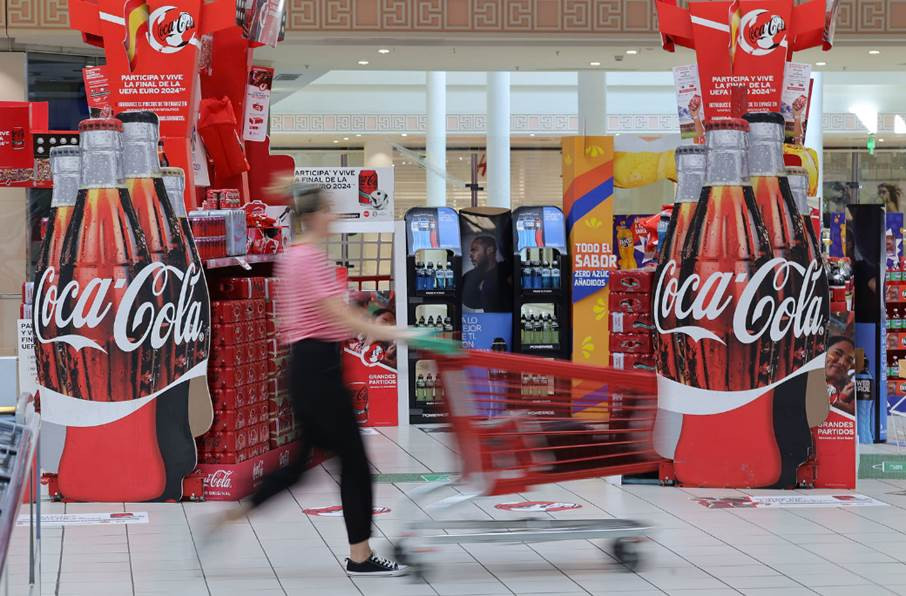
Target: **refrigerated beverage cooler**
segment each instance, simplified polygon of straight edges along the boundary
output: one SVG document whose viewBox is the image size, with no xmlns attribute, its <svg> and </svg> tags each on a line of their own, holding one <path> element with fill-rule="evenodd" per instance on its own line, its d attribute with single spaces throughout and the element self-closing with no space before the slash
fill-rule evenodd
<svg viewBox="0 0 906 596">
<path fill-rule="evenodd" d="M 569 359 L 571 346 L 569 313 L 570 305 L 568 292 L 569 262 L 566 245 L 566 231 L 564 214 L 559 208 L 550 206 L 538 207 L 520 207 L 513 212 L 514 314 L 513 351 L 523 353 Z"/>
<path fill-rule="evenodd" d="M 422 329 L 434 329 L 439 336 L 451 339 L 460 339 L 462 330 L 461 301 L 461 281 L 462 259 L 459 218 L 452 208 L 411 208 L 405 215 L 407 250 L 407 281 L 408 287 L 407 306 L 408 326 Z M 445 415 L 440 405 L 443 395 L 436 363 L 416 350 L 410 350 L 409 355 L 409 387 L 410 419 L 412 423 L 436 422 Z"/>
</svg>

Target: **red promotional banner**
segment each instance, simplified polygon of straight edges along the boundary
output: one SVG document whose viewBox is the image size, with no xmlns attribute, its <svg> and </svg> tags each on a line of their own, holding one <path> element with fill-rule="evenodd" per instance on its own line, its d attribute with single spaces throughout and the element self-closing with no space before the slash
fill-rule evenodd
<svg viewBox="0 0 906 596">
<path fill-rule="evenodd" d="M 347 342 L 343 355 L 344 376 L 353 394 L 353 406 L 359 423 L 363 426 L 392 426 L 398 424 L 397 391 L 397 353 L 395 344 L 386 342 L 368 342 L 366 338 L 357 338 Z M 395 325 L 395 301 L 392 293 L 359 291 L 350 293 L 351 301 L 368 311 L 377 324 Z"/>
<path fill-rule="evenodd" d="M 825 15 L 822 2 L 812 1 L 794 7 L 790 0 L 737 0 L 733 2 L 692 2 L 687 9 L 676 6 L 676 2 L 661 0 L 656 4 L 665 49 L 672 50 L 677 45 L 695 49 L 703 95 L 705 118 L 740 116 L 742 112 L 779 112 L 784 75 L 784 64 L 795 51 L 822 44 L 823 36 L 814 34 L 825 30 Z M 746 88 L 747 103 L 734 107 L 734 88 Z"/>
<path fill-rule="evenodd" d="M 89 110 L 92 116 L 100 116 L 102 113 L 111 111 L 110 96 L 110 84 L 107 67 L 103 65 L 98 66 L 92 66 L 83 68 L 83 78 Z"/>
<path fill-rule="evenodd" d="M 201 2 L 197 0 L 127 0 L 123 3 L 106 0 L 99 4 L 102 33 L 109 71 L 112 79 L 111 92 L 111 104 L 115 112 L 130 110 L 152 110 L 161 118 L 161 136 L 187 136 L 191 124 L 190 109 L 192 104 L 193 78 L 197 65 L 200 43 Z M 120 39 L 120 44 L 109 43 L 110 38 Z"/>
</svg>

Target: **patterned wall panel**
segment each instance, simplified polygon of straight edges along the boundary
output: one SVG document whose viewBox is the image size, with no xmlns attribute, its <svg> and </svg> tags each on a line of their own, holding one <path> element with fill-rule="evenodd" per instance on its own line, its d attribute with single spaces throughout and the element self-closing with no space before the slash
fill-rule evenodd
<svg viewBox="0 0 906 596">
<path fill-rule="evenodd" d="M 517 35 L 522 36 L 533 33 L 576 34 L 616 33 L 643 34 L 657 32 L 656 13 L 653 0 L 287 0 L 288 10 L 287 30 L 290 35 L 322 32 L 421 33 L 438 32 Z M 906 0 L 840 0 L 836 31 L 842 38 L 849 34 L 901 34 L 906 32 Z M 14 37 L 16 29 L 68 29 L 68 0 L 0 0 L 0 25 L 8 26 L 10 35 Z"/>
<path fill-rule="evenodd" d="M 317 134 L 348 133 L 399 134 L 403 132 L 417 134 L 427 132 L 427 123 L 425 114 L 271 114 L 271 131 L 278 133 L 313 133 Z M 511 114 L 511 131 L 515 134 L 533 133 L 554 136 L 578 134 L 578 116 L 574 114 Z M 610 132 L 635 132 L 673 134 L 679 132 L 676 114 L 608 114 L 607 127 Z M 449 134 L 483 135 L 487 129 L 487 119 L 485 114 L 452 114 L 447 116 L 447 130 Z M 822 116 L 825 133 L 862 133 L 866 130 L 852 113 L 827 113 Z M 896 114 L 879 114 L 879 132 L 893 132 Z"/>
</svg>

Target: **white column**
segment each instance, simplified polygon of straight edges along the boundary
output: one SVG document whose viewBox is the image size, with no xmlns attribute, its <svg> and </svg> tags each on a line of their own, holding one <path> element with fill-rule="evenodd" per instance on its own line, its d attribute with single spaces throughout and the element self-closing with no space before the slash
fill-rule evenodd
<svg viewBox="0 0 906 596">
<path fill-rule="evenodd" d="M 511 203 L 510 188 L 510 72 L 492 72 L 488 74 L 487 95 L 487 178 L 488 206 L 509 208 Z"/>
<path fill-rule="evenodd" d="M 427 122 L 426 151 L 426 172 L 427 206 L 446 206 L 446 72 L 427 72 L 426 104 Z"/>
<path fill-rule="evenodd" d="M 809 117 L 806 131 L 805 146 L 815 150 L 818 158 L 818 173 L 817 196 L 819 200 L 819 208 L 823 214 L 823 115 L 823 72 L 813 72 L 811 76 L 813 81 L 809 112 Z"/>
<path fill-rule="evenodd" d="M 578 134 L 584 136 L 606 135 L 606 73 L 602 71 L 578 71 Z"/>
<path fill-rule="evenodd" d="M 364 144 L 364 156 L 363 165 L 370 168 L 383 167 L 393 167 L 393 146 L 390 140 L 382 137 L 368 138 Z"/>
</svg>

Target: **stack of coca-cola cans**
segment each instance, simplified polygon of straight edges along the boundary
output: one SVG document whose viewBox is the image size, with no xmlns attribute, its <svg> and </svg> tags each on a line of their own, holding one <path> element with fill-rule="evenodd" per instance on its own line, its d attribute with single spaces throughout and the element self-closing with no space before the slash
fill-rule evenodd
<svg viewBox="0 0 906 596">
<path fill-rule="evenodd" d="M 610 301 L 611 317 L 609 344 L 611 355 L 611 367 L 619 369 L 649 371 L 655 371 L 653 325 L 651 315 L 651 292 L 655 270 L 651 268 L 630 269 L 612 272 Z"/>
<path fill-rule="evenodd" d="M 240 208 L 197 209 L 189 213 L 189 218 L 202 260 L 208 260 L 231 256 L 246 255 L 247 241 L 246 213 Z"/>
<path fill-rule="evenodd" d="M 265 302 L 267 337 L 267 357 L 270 374 L 267 393 L 269 421 L 269 439 L 271 448 L 276 448 L 290 442 L 298 437 L 299 429 L 295 423 L 294 415 L 288 391 L 287 378 L 285 372 L 290 356 L 289 347 L 278 340 L 276 315 L 277 297 L 280 280 L 276 278 L 267 278 L 265 288 Z"/>
<path fill-rule="evenodd" d="M 214 403 L 215 414 L 212 429 L 199 440 L 199 458 L 202 463 L 236 464 L 263 454 L 269 450 L 269 381 L 272 375 L 269 359 L 268 322 L 265 295 L 266 277 L 231 277 L 221 279 L 212 284 L 212 344 L 209 362 L 208 381 Z"/>
</svg>

